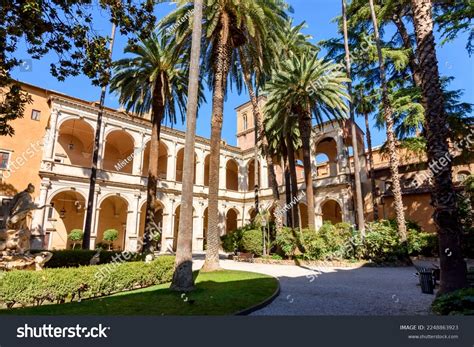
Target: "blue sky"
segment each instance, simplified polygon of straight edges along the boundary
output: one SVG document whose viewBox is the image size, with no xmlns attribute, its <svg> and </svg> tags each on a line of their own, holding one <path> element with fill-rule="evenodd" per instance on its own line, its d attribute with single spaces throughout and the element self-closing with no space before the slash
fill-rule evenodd
<svg viewBox="0 0 474 347">
<path fill-rule="evenodd" d="M 72 77 L 63 82 L 58 81 L 49 74 L 49 65 L 57 60 L 55 54 L 50 54 L 39 60 L 33 60 L 30 70 L 18 69 L 13 70 L 13 77 L 19 80 L 90 101 L 99 100 L 100 94 L 100 89 L 93 86 L 85 76 Z M 469 58 L 465 46 L 468 35 L 461 35 L 455 41 L 448 43 L 442 47 L 438 46 L 438 54 L 439 66 L 441 74 L 455 77 L 450 89 L 463 89 L 465 93 L 463 100 L 474 104 L 474 69 L 473 58 Z M 337 33 L 336 25 L 332 21 L 340 12 L 340 0 L 288 0 L 296 12 L 292 15 L 295 19 L 294 23 L 306 22 L 308 26 L 304 32 L 313 36 L 314 42 L 335 37 Z M 248 96 L 244 91 L 241 96 L 234 92 L 228 96 L 225 106 L 223 137 L 229 144 L 236 145 L 236 129 L 235 108 L 248 100 Z M 197 127 L 197 134 L 206 137 L 210 137 L 211 93 L 206 92 L 207 104 L 202 105 L 199 112 Z M 98 12 L 95 24 L 98 30 L 105 34 L 109 34 L 111 26 L 105 12 Z M 126 44 L 126 39 L 119 36 L 115 42 L 113 58 L 118 59 L 123 56 L 123 49 Z M 384 131 L 373 129 L 373 145 L 378 145 L 384 142 L 385 138 Z M 156 14 L 160 17 L 173 10 L 174 6 L 169 4 L 163 4 L 158 7 Z M 106 99 L 106 105 L 115 108 L 119 106 L 115 95 L 108 95 Z M 23 59 L 29 59 L 24 47 L 20 46 L 15 56 Z M 185 128 L 183 124 L 179 123 L 174 127 L 181 129 Z M 358 119 L 359 127 L 364 128 L 362 119 Z"/>
</svg>

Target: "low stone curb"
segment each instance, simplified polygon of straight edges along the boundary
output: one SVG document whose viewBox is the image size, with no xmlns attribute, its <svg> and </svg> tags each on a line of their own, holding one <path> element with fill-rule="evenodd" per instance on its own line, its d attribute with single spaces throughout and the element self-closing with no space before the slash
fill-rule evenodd
<svg viewBox="0 0 474 347">
<path fill-rule="evenodd" d="M 277 282 L 277 287 L 274 292 L 270 297 L 255 305 L 249 308 L 239 311 L 233 315 L 240 316 L 245 316 L 250 314 L 267 306 L 271 303 L 279 296 L 280 292 L 280 282 L 278 278 L 274 276 L 270 276 L 273 277 Z"/>
</svg>

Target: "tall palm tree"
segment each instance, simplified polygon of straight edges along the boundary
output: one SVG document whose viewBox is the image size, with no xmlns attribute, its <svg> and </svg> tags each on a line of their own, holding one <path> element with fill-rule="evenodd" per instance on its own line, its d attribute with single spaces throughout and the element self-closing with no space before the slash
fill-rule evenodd
<svg viewBox="0 0 474 347">
<path fill-rule="evenodd" d="M 382 86 L 382 101 L 384 117 L 386 125 L 387 144 L 389 157 L 392 182 L 392 191 L 394 198 L 394 204 L 399 235 L 402 242 L 406 242 L 407 238 L 407 234 L 406 227 L 400 181 L 398 168 L 399 162 L 395 135 L 393 129 L 394 123 L 393 116 L 393 112 L 389 97 L 389 91 L 386 79 L 386 75 L 384 59 L 382 55 L 382 50 L 378 27 L 378 23 L 373 0 L 369 0 L 370 10 L 373 24 L 378 57 L 380 78 Z"/>
<path fill-rule="evenodd" d="M 175 268 L 171 288 L 178 291 L 189 291 L 193 289 L 194 283 L 192 268 L 192 245 L 193 223 L 193 190 L 194 186 L 193 182 L 194 172 L 194 152 L 196 125 L 196 119 L 198 107 L 199 89 L 200 84 L 199 79 L 199 65 L 201 45 L 202 25 L 203 0 L 196 0 L 194 4 L 192 42 L 191 46 L 190 67 L 188 87 L 187 121 L 185 143 L 185 148 L 183 164 L 183 171 L 187 173 L 183 178 L 182 186 L 181 213 L 179 223 Z"/>
<path fill-rule="evenodd" d="M 376 222 L 379 218 L 378 211 L 377 197 L 376 184 L 374 172 L 374 164 L 372 147 L 372 143 L 371 130 L 369 122 L 369 115 L 375 112 L 374 100 L 373 96 L 365 95 L 366 91 L 363 85 L 360 84 L 354 88 L 355 91 L 352 96 L 352 101 L 355 108 L 355 112 L 360 115 L 364 117 L 366 134 L 367 148 L 368 153 L 369 173 L 370 178 L 371 182 L 371 187 L 373 210 L 373 217 Z"/>
<path fill-rule="evenodd" d="M 150 37 L 133 46 L 129 45 L 125 48 L 125 53 L 133 53 L 134 57 L 122 59 L 114 63 L 114 74 L 111 81 L 111 91 L 119 94 L 119 102 L 124 105 L 127 111 L 131 111 L 140 116 L 147 115 L 151 110 L 151 124 L 152 132 L 150 146 L 147 191 L 146 216 L 144 243 L 144 250 L 147 251 L 147 245 L 150 245 L 150 233 L 154 231 L 156 227 L 154 222 L 155 212 L 158 206 L 156 197 L 157 195 L 159 146 L 161 125 L 162 121 L 167 118 L 173 123 L 176 122 L 177 107 L 184 118 L 187 92 L 187 60 L 185 56 L 177 53 L 174 47 L 170 46 L 168 41 L 154 32 Z"/>
<path fill-rule="evenodd" d="M 223 119 L 224 103 L 228 83 L 229 71 L 235 71 L 236 51 L 240 47 L 247 44 L 262 44 L 267 35 L 268 30 L 277 27 L 276 23 L 279 17 L 284 17 L 281 1 L 275 0 L 207 0 L 203 13 L 203 38 L 207 47 L 203 50 L 203 63 L 209 85 L 212 89 L 212 106 L 210 150 L 208 213 L 208 230 L 206 258 L 202 271 L 213 271 L 219 269 L 219 250 L 220 246 L 218 201 L 221 137 Z M 180 7 L 164 19 L 161 24 L 162 28 L 176 27 L 175 33 L 178 42 L 183 45 L 189 44 L 191 36 L 191 30 L 188 24 L 179 21 L 189 12 L 193 10 L 193 3 Z M 235 80 L 235 74 L 231 75 L 231 82 Z"/>
<path fill-rule="evenodd" d="M 355 183 L 356 203 L 357 221 L 360 232 L 362 236 L 365 236 L 365 222 L 363 204 L 362 190 L 360 174 L 361 174 L 357 137 L 354 108 L 352 101 L 349 104 L 349 109 L 351 124 L 351 132 L 353 152 L 354 172 Z M 347 75 L 349 80 L 348 85 L 348 94 L 352 97 L 351 67 L 351 60 L 349 46 L 346 9 L 346 0 L 342 0 L 343 33 L 344 41 L 345 56 Z"/>
<path fill-rule="evenodd" d="M 417 54 L 419 63 L 423 101 L 425 108 L 427 147 L 429 166 L 432 170 L 434 178 L 434 189 L 432 195 L 432 203 L 435 209 L 433 218 L 437 227 L 440 249 L 440 266 L 441 270 L 440 293 L 450 292 L 467 286 L 466 273 L 466 264 L 463 258 L 461 248 L 461 239 L 462 231 L 459 219 L 456 197 L 452 180 L 452 158 L 450 154 L 447 140 L 448 136 L 447 120 L 438 67 L 433 30 L 432 7 L 431 0 L 411 0 L 417 44 Z"/>
<path fill-rule="evenodd" d="M 321 124 L 325 115 L 345 120 L 348 108 L 345 102 L 349 97 L 343 84 L 349 81 L 346 76 L 335 68 L 335 65 L 329 62 L 324 62 L 308 53 L 295 54 L 289 59 L 281 63 L 279 70 L 275 71 L 265 89 L 268 94 L 268 108 L 275 110 L 284 110 L 298 119 L 299 128 L 301 136 L 308 211 L 308 227 L 315 228 L 315 215 L 311 158 L 311 145 L 312 123 L 313 115 L 317 123 Z"/>
</svg>

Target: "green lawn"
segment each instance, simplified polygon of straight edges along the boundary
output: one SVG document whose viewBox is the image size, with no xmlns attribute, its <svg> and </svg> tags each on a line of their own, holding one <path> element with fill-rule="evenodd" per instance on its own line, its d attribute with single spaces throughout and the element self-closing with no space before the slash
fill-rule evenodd
<svg viewBox="0 0 474 347">
<path fill-rule="evenodd" d="M 91 300 L 55 305 L 49 305 L 8 310 L 0 310 L 0 314 L 27 315 L 229 315 L 259 303 L 273 294 L 279 284 L 275 279 L 266 275 L 248 272 L 226 270 L 212 273 L 199 273 L 196 280 L 196 288 L 193 292 L 185 294 L 169 291 L 169 284 L 165 284 Z"/>
</svg>

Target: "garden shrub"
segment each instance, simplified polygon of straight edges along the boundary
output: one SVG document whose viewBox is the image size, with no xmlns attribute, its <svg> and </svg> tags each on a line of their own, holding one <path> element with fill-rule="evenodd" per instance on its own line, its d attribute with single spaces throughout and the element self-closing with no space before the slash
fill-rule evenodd
<svg viewBox="0 0 474 347">
<path fill-rule="evenodd" d="M 114 241 L 118 240 L 119 234 L 118 230 L 114 229 L 107 229 L 109 230 L 105 230 L 103 236 L 103 240 L 106 241 L 109 247 L 109 250 L 111 250 L 112 246 Z"/>
<path fill-rule="evenodd" d="M 93 250 L 52 250 L 54 251 L 47 251 L 53 253 L 52 258 L 46 263 L 45 267 L 48 268 L 75 267 L 89 265 L 92 258 L 97 252 Z M 100 264 L 104 264 L 112 262 L 119 257 L 123 261 L 129 262 L 132 261 L 144 260 L 144 255 L 137 253 L 128 252 L 128 257 L 120 256 L 123 252 L 113 251 L 100 251 Z M 40 251 L 32 251 L 32 253 L 38 252 Z"/>
<path fill-rule="evenodd" d="M 293 257 L 297 248 L 297 242 L 296 233 L 292 228 L 285 227 L 276 233 L 275 244 L 277 246 L 277 250 L 284 256 L 289 257 Z"/>
<path fill-rule="evenodd" d="M 83 229 L 73 229 L 68 235 L 68 239 L 73 242 L 73 247 L 71 248 L 75 249 L 76 245 L 82 241 L 83 239 L 84 234 L 82 230 Z"/>
<path fill-rule="evenodd" d="M 48 302 L 53 303 L 63 303 L 69 301 L 77 301 L 81 299 L 92 298 L 127 290 L 165 283 L 171 281 L 174 268 L 174 257 L 168 256 L 162 256 L 150 263 L 138 262 L 120 263 L 72 268 L 46 269 L 42 271 L 35 271 L 17 270 L 4 273 L 0 285 L 0 304 L 4 304 L 8 307 L 18 304 L 23 306 L 40 305 Z"/>
<path fill-rule="evenodd" d="M 242 232 L 241 247 L 240 251 L 252 253 L 260 257 L 263 253 L 263 234 L 261 230 L 247 230 Z"/>
<path fill-rule="evenodd" d="M 438 297 L 433 301 L 432 305 L 432 309 L 436 314 L 443 315 L 474 315 L 474 288 L 466 288 L 454 292 L 442 295 Z"/>
<path fill-rule="evenodd" d="M 327 252 L 327 245 L 323 237 L 317 232 L 313 229 L 304 229 L 299 232 L 300 241 L 304 249 L 303 258 L 309 260 L 318 260 L 323 258 Z"/>
<path fill-rule="evenodd" d="M 222 246 L 225 252 L 230 252 L 245 251 L 242 245 L 242 238 L 245 231 L 255 230 L 256 228 L 254 224 L 249 224 L 230 232 L 225 235 L 221 236 Z"/>
</svg>

